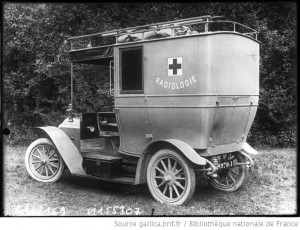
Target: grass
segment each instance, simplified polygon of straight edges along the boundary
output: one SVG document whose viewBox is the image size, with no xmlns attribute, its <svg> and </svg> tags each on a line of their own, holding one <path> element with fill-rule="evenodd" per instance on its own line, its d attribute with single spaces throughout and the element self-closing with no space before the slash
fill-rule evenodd
<svg viewBox="0 0 300 230">
<path fill-rule="evenodd" d="M 297 198 L 296 191 L 296 149 L 281 149 L 259 150 L 260 154 L 254 157 L 255 164 L 246 181 L 241 189 L 232 193 L 221 192 L 213 189 L 205 183 L 197 183 L 195 193 L 191 201 L 185 206 L 174 206 L 158 203 L 152 197 L 146 185 L 132 186 L 98 181 L 71 176 L 67 170 L 57 183 L 41 183 L 30 178 L 25 169 L 24 158 L 26 147 L 16 146 L 6 146 L 4 150 L 4 216 L 55 216 L 64 215 L 68 216 L 107 215 L 116 215 L 120 216 L 133 215 L 153 215 L 157 216 L 184 215 L 287 215 L 296 214 L 297 210 L 296 202 Z"/>
</svg>

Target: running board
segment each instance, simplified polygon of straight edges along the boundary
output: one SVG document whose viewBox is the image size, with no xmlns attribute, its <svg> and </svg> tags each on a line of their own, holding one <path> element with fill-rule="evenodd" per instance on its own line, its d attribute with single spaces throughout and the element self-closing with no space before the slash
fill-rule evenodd
<svg viewBox="0 0 300 230">
<path fill-rule="evenodd" d="M 79 173 L 73 174 L 72 175 L 81 177 L 94 179 L 102 181 L 114 182 L 117 183 L 128 184 L 135 185 L 135 178 L 129 177 L 120 177 L 112 178 L 108 179 L 110 178 L 106 178 L 90 175 L 89 175 L 83 172 Z"/>
<path fill-rule="evenodd" d="M 115 160 L 122 159 L 122 157 L 120 156 L 107 154 L 105 151 L 101 150 L 91 150 L 91 148 L 88 152 L 84 151 L 81 152 L 83 158 L 97 159 L 110 161 L 111 160 Z"/>
</svg>

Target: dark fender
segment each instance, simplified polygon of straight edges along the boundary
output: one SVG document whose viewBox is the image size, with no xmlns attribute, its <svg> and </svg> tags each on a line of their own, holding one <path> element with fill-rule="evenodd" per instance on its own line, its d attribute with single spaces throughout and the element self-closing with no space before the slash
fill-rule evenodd
<svg viewBox="0 0 300 230">
<path fill-rule="evenodd" d="M 81 154 L 79 151 L 70 139 L 63 131 L 56 127 L 52 126 L 49 126 L 45 127 L 38 127 L 38 129 L 40 129 L 44 131 L 50 138 L 56 147 L 70 171 L 73 174 L 83 173 L 84 171 L 82 167 L 82 165 L 83 159 Z"/>
<path fill-rule="evenodd" d="M 175 139 L 167 139 L 165 140 L 161 140 L 153 142 L 144 150 L 138 162 L 136 173 L 135 185 L 136 184 L 145 183 L 146 181 L 146 171 L 148 163 L 150 159 L 153 154 L 161 149 L 166 148 L 174 148 L 178 150 L 192 162 L 198 165 L 206 165 L 207 161 L 206 159 L 202 157 L 189 145 L 182 141 Z"/>
</svg>

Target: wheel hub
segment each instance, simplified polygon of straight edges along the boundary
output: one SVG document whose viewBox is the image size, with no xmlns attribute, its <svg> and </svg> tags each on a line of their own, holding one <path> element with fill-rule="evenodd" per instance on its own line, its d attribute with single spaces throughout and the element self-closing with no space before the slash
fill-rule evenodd
<svg viewBox="0 0 300 230">
<path fill-rule="evenodd" d="M 173 185 L 175 182 L 175 173 L 169 169 L 164 176 L 165 183 L 166 181 L 168 185 Z"/>
<path fill-rule="evenodd" d="M 45 165 L 49 163 L 49 158 L 47 157 L 45 157 L 41 160 L 43 165 Z"/>
</svg>

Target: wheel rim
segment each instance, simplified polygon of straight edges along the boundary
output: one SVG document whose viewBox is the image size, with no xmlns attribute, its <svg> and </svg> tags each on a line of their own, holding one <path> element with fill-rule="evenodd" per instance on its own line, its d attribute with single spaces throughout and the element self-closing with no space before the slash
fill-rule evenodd
<svg viewBox="0 0 300 230">
<path fill-rule="evenodd" d="M 212 179 L 213 183 L 214 183 L 219 187 L 223 189 L 228 189 L 233 187 L 237 185 L 243 177 L 244 171 L 244 165 L 235 165 L 238 163 L 244 163 L 241 157 L 236 153 L 227 153 L 229 154 L 224 154 L 217 157 L 220 167 L 217 174 L 218 176 Z"/>
<path fill-rule="evenodd" d="M 161 200 L 169 202 L 175 202 L 183 197 L 187 189 L 188 183 L 187 174 L 185 169 L 179 160 L 172 156 L 164 157 L 158 159 L 153 165 L 151 172 L 151 184 L 156 194 Z"/>
<path fill-rule="evenodd" d="M 30 153 L 29 158 L 29 166 L 32 173 L 38 178 L 43 180 L 47 180 L 52 178 L 58 173 L 62 163 L 61 158 L 57 151 L 51 146 L 50 145 L 42 144 L 44 145 L 39 145 L 34 148 Z"/>
</svg>

